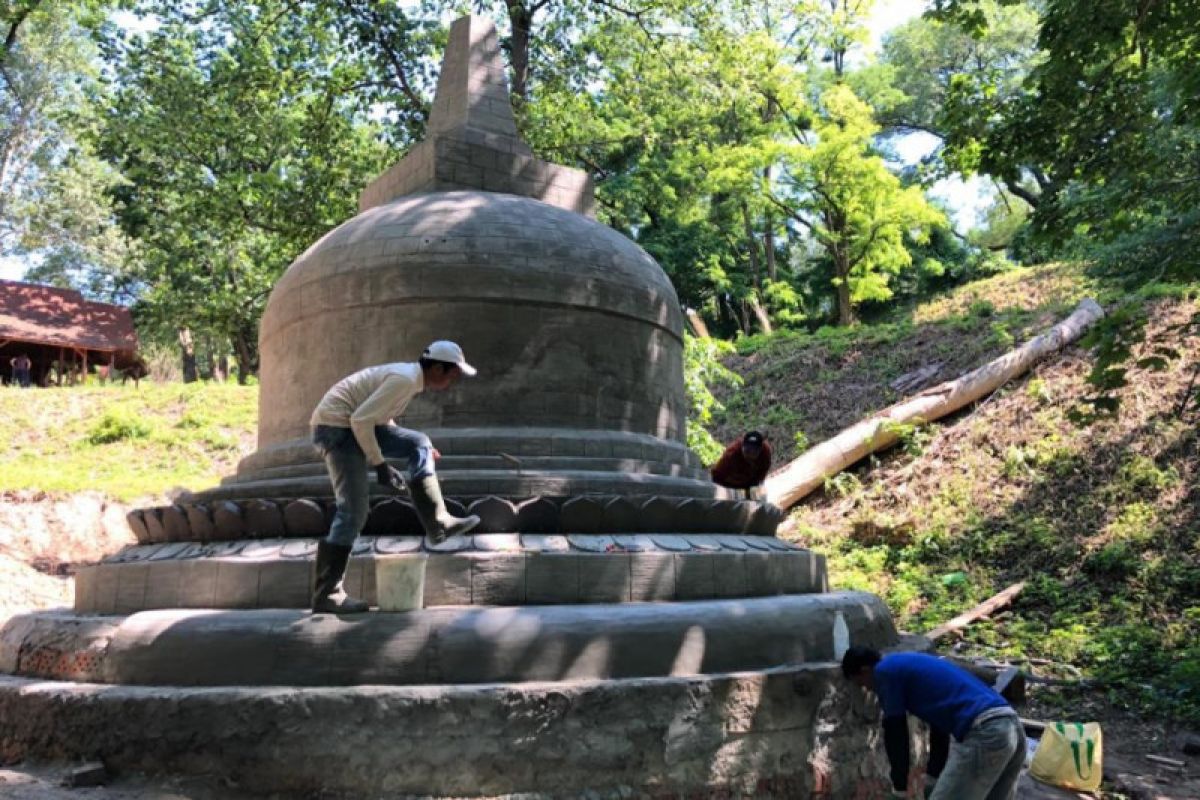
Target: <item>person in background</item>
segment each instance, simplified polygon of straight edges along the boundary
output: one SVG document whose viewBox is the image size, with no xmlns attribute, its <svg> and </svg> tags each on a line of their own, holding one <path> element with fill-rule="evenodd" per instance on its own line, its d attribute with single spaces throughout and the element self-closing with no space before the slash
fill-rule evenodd
<svg viewBox="0 0 1200 800">
<path fill-rule="evenodd" d="M 752 490 L 763 483 L 771 467 L 772 455 L 771 447 L 764 434 L 753 429 L 737 440 L 729 444 L 710 472 L 713 482 L 723 487 L 743 490 L 747 499 L 750 499 Z"/>
<path fill-rule="evenodd" d="M 939 759 L 931 753 L 930 774 L 936 779 L 929 800 L 1013 800 L 1026 755 L 1026 736 L 1017 714 L 1007 701 L 979 678 L 945 660 L 923 653 L 895 653 L 882 656 L 877 650 L 859 646 L 848 648 L 842 659 L 843 676 L 876 695 L 882 708 L 885 747 L 889 761 L 893 797 L 906 797 L 910 761 L 908 713 L 928 724 L 932 738 L 951 737 L 948 757 L 940 770 Z M 938 748 L 930 746 L 935 755 Z"/>
<path fill-rule="evenodd" d="M 32 363 L 26 353 L 21 353 L 10 360 L 10 364 L 12 371 L 13 383 L 23 388 L 28 388 L 31 384 L 31 371 Z"/>
</svg>

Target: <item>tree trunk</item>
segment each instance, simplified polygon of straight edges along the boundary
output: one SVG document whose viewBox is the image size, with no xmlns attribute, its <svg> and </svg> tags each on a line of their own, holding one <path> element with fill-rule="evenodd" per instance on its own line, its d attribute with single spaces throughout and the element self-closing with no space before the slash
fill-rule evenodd
<svg viewBox="0 0 1200 800">
<path fill-rule="evenodd" d="M 777 258 L 774 234 L 774 219 L 769 212 L 766 217 L 766 224 L 764 234 L 764 248 L 766 259 L 767 278 L 774 283 L 777 279 Z"/>
<path fill-rule="evenodd" d="M 511 94 L 519 106 L 527 100 L 529 50 L 533 17 L 533 13 L 524 0 L 507 0 L 507 10 L 512 32 L 510 42 L 510 59 L 513 76 Z"/>
<path fill-rule="evenodd" d="M 233 345 L 238 362 L 238 385 L 246 385 L 250 376 L 256 374 L 257 368 L 255 353 L 243 331 L 239 331 L 233 338 Z"/>
<path fill-rule="evenodd" d="M 223 353 L 219 357 L 217 363 L 217 370 L 218 370 L 216 378 L 219 382 L 223 383 L 228 379 L 229 373 L 229 359 L 227 355 Z"/>
<path fill-rule="evenodd" d="M 182 376 L 185 383 L 195 382 L 198 378 L 194 343 L 190 329 L 183 327 L 177 329 L 177 335 L 180 348 L 181 358 Z"/>
<path fill-rule="evenodd" d="M 826 479 L 855 463 L 865 456 L 894 444 L 899 439 L 894 427 L 898 424 L 923 424 L 947 415 L 994 391 L 1005 383 L 1029 370 L 1037 361 L 1075 341 L 1092 325 L 1104 316 L 1104 310 L 1093 300 L 1089 298 L 1082 301 L 1068 318 L 1041 336 L 977 369 L 958 378 L 927 390 L 863 420 L 808 451 L 768 477 L 765 483 L 767 500 L 783 508 L 790 507 L 822 485 Z"/>
<path fill-rule="evenodd" d="M 744 226 L 744 231 L 747 242 L 752 283 L 756 291 L 760 288 L 760 266 L 758 249 L 747 205 L 742 202 L 741 207 Z"/>
<path fill-rule="evenodd" d="M 748 304 L 756 319 L 759 327 L 762 332 L 766 334 L 772 334 L 773 328 L 768 313 L 758 300 L 756 293 L 752 293 L 748 299 Z"/>
<path fill-rule="evenodd" d="M 838 325 L 843 326 L 850 326 L 854 321 L 854 316 L 851 298 L 849 276 L 850 268 L 846 254 L 839 249 L 833 253 L 835 273 L 837 279 L 835 287 L 837 295 L 838 313 Z"/>
<path fill-rule="evenodd" d="M 216 368 L 213 342 L 211 337 L 205 336 L 204 341 L 203 355 L 202 359 L 204 366 L 204 373 L 203 377 L 208 380 L 214 380 L 216 376 Z"/>
</svg>

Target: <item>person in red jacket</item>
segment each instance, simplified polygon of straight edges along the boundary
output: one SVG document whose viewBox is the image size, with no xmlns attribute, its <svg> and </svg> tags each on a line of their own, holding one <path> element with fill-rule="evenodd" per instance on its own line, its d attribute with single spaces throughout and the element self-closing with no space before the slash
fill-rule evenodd
<svg viewBox="0 0 1200 800">
<path fill-rule="evenodd" d="M 743 490 L 747 499 L 751 498 L 751 490 L 763 483 L 771 467 L 772 451 L 769 443 L 761 432 L 752 430 L 728 445 L 724 452 L 710 471 L 713 482 L 723 487 Z"/>
</svg>

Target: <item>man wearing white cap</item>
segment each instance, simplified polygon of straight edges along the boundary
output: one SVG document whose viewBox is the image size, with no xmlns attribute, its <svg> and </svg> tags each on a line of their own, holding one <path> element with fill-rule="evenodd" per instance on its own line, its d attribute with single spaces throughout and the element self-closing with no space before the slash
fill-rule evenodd
<svg viewBox="0 0 1200 800">
<path fill-rule="evenodd" d="M 440 339 L 427 346 L 418 362 L 391 363 L 363 369 L 339 381 L 324 396 L 312 414 L 313 442 L 323 456 L 332 482 L 337 509 L 328 537 L 318 543 L 313 612 L 354 613 L 366 611 L 369 604 L 346 595 L 342 583 L 352 547 L 369 514 L 368 466 L 381 484 L 401 488 L 405 476 L 385 459 L 406 461 L 408 483 L 416 511 L 431 542 L 438 543 L 451 535 L 467 533 L 479 523 L 477 515 L 459 519 L 446 510 L 434 468 L 435 451 L 428 435 L 393 424 L 415 395 L 425 390 L 446 390 L 462 375 L 475 376 L 476 370 L 467 363 L 460 345 Z"/>
</svg>

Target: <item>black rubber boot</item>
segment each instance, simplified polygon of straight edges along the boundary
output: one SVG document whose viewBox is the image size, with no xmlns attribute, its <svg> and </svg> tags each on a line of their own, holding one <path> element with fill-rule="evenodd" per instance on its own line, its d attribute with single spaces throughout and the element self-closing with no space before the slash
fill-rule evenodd
<svg viewBox="0 0 1200 800">
<path fill-rule="evenodd" d="M 410 481 L 409 488 L 416 510 L 428 537 L 433 544 L 441 543 L 450 536 L 466 534 L 477 526 L 480 521 L 478 516 L 472 515 L 461 518 L 451 515 L 446 508 L 436 476 L 432 475 Z"/>
<path fill-rule="evenodd" d="M 348 546 L 333 544 L 324 539 L 318 542 L 316 565 L 316 574 L 312 605 L 312 613 L 325 613 L 348 614 L 365 612 L 369 610 L 369 603 L 350 597 L 343 588 L 343 580 L 352 548 Z"/>
</svg>

